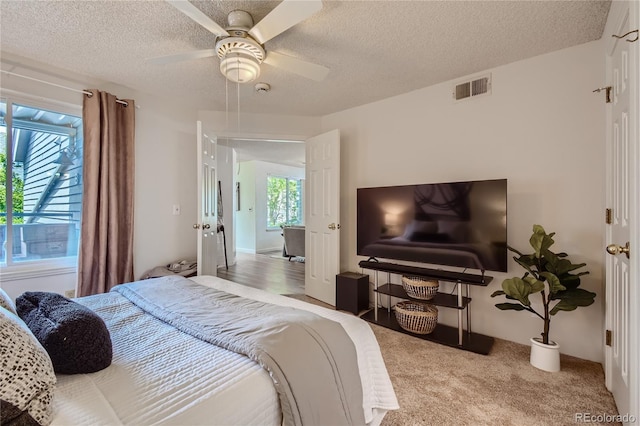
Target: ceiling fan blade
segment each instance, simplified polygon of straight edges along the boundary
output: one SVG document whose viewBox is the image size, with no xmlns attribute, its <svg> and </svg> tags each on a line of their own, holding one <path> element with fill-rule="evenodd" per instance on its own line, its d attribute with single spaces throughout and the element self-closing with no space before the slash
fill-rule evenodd
<svg viewBox="0 0 640 426">
<path fill-rule="evenodd" d="M 165 0 L 170 4 L 197 23 L 215 35 L 220 37 L 223 36 L 229 36 L 229 33 L 191 3 L 185 0 Z"/>
<path fill-rule="evenodd" d="M 321 10 L 323 6 L 321 0 L 307 0 L 303 1 L 297 0 L 284 0 L 248 32 L 257 41 L 262 44 L 316 13 L 317 11 Z"/>
<path fill-rule="evenodd" d="M 217 53 L 215 49 L 206 49 L 202 50 L 193 51 L 170 55 L 147 59 L 147 62 L 154 64 L 165 64 L 189 60 L 191 60 L 217 56 Z"/>
<path fill-rule="evenodd" d="M 305 61 L 296 58 L 271 51 L 269 51 L 264 62 L 275 67 L 285 70 L 316 81 L 321 81 L 325 79 L 330 70 L 326 67 Z"/>
</svg>

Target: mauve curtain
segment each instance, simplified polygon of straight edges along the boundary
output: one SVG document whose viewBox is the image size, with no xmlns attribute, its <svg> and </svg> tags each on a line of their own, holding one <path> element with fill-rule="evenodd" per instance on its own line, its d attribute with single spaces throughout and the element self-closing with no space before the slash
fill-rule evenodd
<svg viewBox="0 0 640 426">
<path fill-rule="evenodd" d="M 78 265 L 77 297 L 107 292 L 114 286 L 121 283 L 133 281 L 133 230 L 134 208 L 134 155 L 135 115 L 134 101 L 126 99 L 127 105 L 117 103 L 114 95 L 96 90 L 90 90 L 93 96 L 85 95 L 83 105 L 83 126 L 84 130 L 83 155 L 83 193 L 81 234 Z"/>
</svg>

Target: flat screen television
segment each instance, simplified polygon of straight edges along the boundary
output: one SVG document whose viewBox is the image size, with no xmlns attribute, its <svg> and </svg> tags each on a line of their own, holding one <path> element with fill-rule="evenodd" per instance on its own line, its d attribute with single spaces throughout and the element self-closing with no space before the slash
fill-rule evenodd
<svg viewBox="0 0 640 426">
<path fill-rule="evenodd" d="M 357 188 L 357 255 L 378 259 L 392 259 L 492 271 L 507 272 L 507 179 L 489 180 L 365 188 Z"/>
</svg>

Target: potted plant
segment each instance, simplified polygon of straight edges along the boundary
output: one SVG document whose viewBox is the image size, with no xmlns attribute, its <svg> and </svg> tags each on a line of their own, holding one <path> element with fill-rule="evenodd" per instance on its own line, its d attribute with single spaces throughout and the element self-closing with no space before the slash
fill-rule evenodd
<svg viewBox="0 0 640 426">
<path fill-rule="evenodd" d="M 513 259 L 526 270 L 523 276 L 506 279 L 502 282 L 502 289 L 493 293 L 491 297 L 504 295 L 510 302 L 495 304 L 498 309 L 505 310 L 528 311 L 543 319 L 543 330 L 540 337 L 532 338 L 531 364 L 538 368 L 548 371 L 559 371 L 560 367 L 559 356 L 559 345 L 549 339 L 551 316 L 555 316 L 559 311 L 572 311 L 581 306 L 588 306 L 593 303 L 596 294 L 580 288 L 580 277 L 590 272 L 574 272 L 587 265 L 585 263 L 573 264 L 568 258 L 567 253 L 554 253 L 549 249 L 554 243 L 553 237 L 555 233 L 547 234 L 542 226 L 534 224 L 532 236 L 529 241 L 534 253 L 524 254 L 509 246 L 509 250 L 517 254 Z M 540 292 L 544 312 L 540 313 L 532 306 L 529 296 Z"/>
</svg>

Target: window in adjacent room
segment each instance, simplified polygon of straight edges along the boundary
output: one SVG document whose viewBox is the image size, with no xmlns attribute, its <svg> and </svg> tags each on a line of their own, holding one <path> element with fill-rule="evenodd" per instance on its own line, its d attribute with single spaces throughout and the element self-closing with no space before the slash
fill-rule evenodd
<svg viewBox="0 0 640 426">
<path fill-rule="evenodd" d="M 275 229 L 287 225 L 299 225 L 303 224 L 303 200 L 303 180 L 295 178 L 271 176 L 267 176 L 267 229 Z"/>
<path fill-rule="evenodd" d="M 0 105 L 0 263 L 5 266 L 77 257 L 80 224 L 82 193 L 82 118 L 65 112 L 43 109 L 2 99 Z"/>
</svg>

